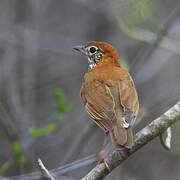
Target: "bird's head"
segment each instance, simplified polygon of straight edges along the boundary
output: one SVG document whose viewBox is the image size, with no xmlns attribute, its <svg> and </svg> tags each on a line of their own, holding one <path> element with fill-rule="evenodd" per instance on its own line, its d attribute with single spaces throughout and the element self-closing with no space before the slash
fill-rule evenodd
<svg viewBox="0 0 180 180">
<path fill-rule="evenodd" d="M 94 68 L 95 67 L 102 62 L 106 62 L 113 63 L 115 65 L 119 66 L 119 57 L 116 51 L 113 47 L 113 46 L 105 42 L 96 41 L 92 41 L 86 45 L 78 46 L 74 46 L 76 47 L 72 48 L 84 55 L 87 56 L 89 64 L 90 69 Z"/>
</svg>

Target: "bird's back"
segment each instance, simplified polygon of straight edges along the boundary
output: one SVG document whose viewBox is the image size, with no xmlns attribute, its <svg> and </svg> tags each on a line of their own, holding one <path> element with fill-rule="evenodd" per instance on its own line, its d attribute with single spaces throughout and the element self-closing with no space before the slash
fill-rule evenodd
<svg viewBox="0 0 180 180">
<path fill-rule="evenodd" d="M 105 68 L 103 66 L 99 66 L 92 70 L 88 71 L 85 75 L 81 90 L 81 97 L 85 104 L 86 110 L 94 121 L 102 128 L 106 131 L 112 132 L 111 135 L 114 142 L 115 146 L 122 145 L 122 147 L 125 143 L 127 147 L 132 146 L 133 142 L 133 136 L 131 128 L 126 130 L 121 123 L 123 122 L 122 117 L 125 113 L 127 118 L 128 123 L 132 123 L 131 122 L 137 115 L 139 107 L 137 95 L 135 87 L 131 77 L 128 72 L 120 67 L 114 66 L 109 66 Z M 116 97 L 110 92 L 110 89 L 114 89 L 113 88 L 120 92 L 115 93 Z M 113 98 L 119 99 L 116 105 Z M 126 113 L 124 110 L 126 109 L 122 106 L 125 105 L 127 110 Z M 119 97 L 122 95 L 119 93 L 123 93 L 123 97 Z M 117 111 L 114 109 L 117 108 Z M 121 88 L 120 90 L 117 88 Z M 117 116 L 117 112 L 119 113 Z"/>
<path fill-rule="evenodd" d="M 117 80 L 122 80 L 127 77 L 124 73 L 126 73 L 126 71 L 122 70 L 123 69 L 118 67 L 112 66 L 107 67 L 109 68 L 103 68 L 103 66 L 101 66 L 87 72 L 84 77 L 84 80 L 81 88 L 81 92 L 80 92 L 82 100 L 86 102 L 87 103 L 94 104 L 99 110 L 100 111 L 104 110 L 107 111 L 113 110 L 113 101 L 111 96 L 108 91 L 107 86 L 113 86 L 115 82 L 119 81 Z"/>
<path fill-rule="evenodd" d="M 104 111 L 108 112 L 113 111 L 113 100 L 107 88 L 109 86 L 113 86 L 116 81 L 121 80 L 127 76 L 123 73 L 127 72 L 118 67 L 112 66 L 107 67 L 109 68 L 103 68 L 103 66 L 100 66 L 98 67 L 87 72 L 84 77 L 84 81 L 83 81 L 80 94 L 83 101 L 92 105 L 95 107 L 98 112 Z"/>
</svg>

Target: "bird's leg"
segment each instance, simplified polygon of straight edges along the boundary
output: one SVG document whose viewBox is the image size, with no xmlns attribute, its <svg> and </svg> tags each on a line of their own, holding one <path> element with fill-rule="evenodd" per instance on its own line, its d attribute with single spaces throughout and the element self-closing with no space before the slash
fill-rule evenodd
<svg viewBox="0 0 180 180">
<path fill-rule="evenodd" d="M 108 144 L 108 139 L 109 131 L 106 131 L 105 134 L 104 139 L 102 144 L 101 149 L 99 153 L 99 155 L 100 161 L 98 162 L 103 163 L 104 163 L 105 167 L 107 168 L 110 173 L 111 169 L 108 164 L 106 158 L 107 160 L 107 156 L 108 154 L 106 148 L 107 142 Z"/>
<path fill-rule="evenodd" d="M 102 147 L 104 150 L 108 142 L 108 139 L 109 131 L 106 131 L 105 134 L 104 139 L 102 145 Z"/>
</svg>

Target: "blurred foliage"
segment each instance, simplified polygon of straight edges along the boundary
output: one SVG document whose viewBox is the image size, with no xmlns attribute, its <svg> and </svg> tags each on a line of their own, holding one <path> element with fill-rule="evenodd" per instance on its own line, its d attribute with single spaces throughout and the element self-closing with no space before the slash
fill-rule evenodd
<svg viewBox="0 0 180 180">
<path fill-rule="evenodd" d="M 30 164 L 30 162 L 29 158 L 25 155 L 24 150 L 20 142 L 16 141 L 11 144 L 12 152 L 13 159 L 15 163 L 14 165 L 20 167 L 18 168 L 23 168 Z M 56 110 L 55 115 L 60 118 L 61 118 L 65 115 L 64 114 L 70 111 L 70 107 L 66 100 L 64 92 L 62 89 L 56 89 L 54 93 L 54 98 L 56 106 Z M 51 122 L 41 127 L 36 127 L 30 128 L 30 134 L 36 139 L 34 140 L 39 140 L 44 137 L 50 135 L 55 132 L 55 131 L 57 128 L 57 124 L 53 122 Z M 0 175 L 6 175 L 8 172 L 13 166 L 13 162 L 8 160 L 4 162 L 1 162 L 0 165 Z"/>
<path fill-rule="evenodd" d="M 19 167 L 26 167 L 29 163 L 29 159 L 24 153 L 22 145 L 18 142 L 14 142 L 12 145 L 12 147 L 13 157 L 15 161 Z"/>
<path fill-rule="evenodd" d="M 112 2 L 113 14 L 118 24 L 119 26 L 120 24 L 121 29 L 126 32 L 127 28 L 129 29 L 134 28 L 140 28 L 147 29 L 152 31 L 156 31 L 158 27 L 158 19 L 155 13 L 154 5 L 153 1 L 149 0 L 115 0 L 113 1 Z"/>
<path fill-rule="evenodd" d="M 11 165 L 8 161 L 6 162 L 1 162 L 0 165 L 0 175 L 2 176 L 7 174 L 9 169 L 10 169 Z"/>
<path fill-rule="evenodd" d="M 63 118 L 65 113 L 69 112 L 70 110 L 70 106 L 67 101 L 65 97 L 64 91 L 63 90 L 59 88 L 60 89 L 56 89 L 54 93 L 54 97 L 56 105 L 56 110 L 55 115 L 59 118 Z"/>
<path fill-rule="evenodd" d="M 27 166 L 30 162 L 29 158 L 25 155 L 21 154 L 23 155 L 17 156 L 17 158 L 15 159 L 18 165 L 23 168 Z"/>
<path fill-rule="evenodd" d="M 13 142 L 11 145 L 13 159 L 8 159 L 7 161 L 3 162 L 0 163 L 0 175 L 4 175 L 8 174 L 8 172 L 12 169 L 13 169 L 14 165 L 16 167 L 23 168 L 27 167 L 30 163 L 30 159 L 25 155 L 24 150 L 21 144 L 19 143 L 21 142 L 15 141 L 17 142 Z"/>
<path fill-rule="evenodd" d="M 37 140 L 43 137 L 51 134 L 57 129 L 57 125 L 54 123 L 49 123 L 43 127 L 39 128 L 31 128 L 30 131 L 31 135 Z"/>
<path fill-rule="evenodd" d="M 1 145 L 0 174 L 10 176 L 34 171 L 32 163 L 39 156 L 47 161 L 49 167 L 54 168 L 57 164 L 62 165 L 66 163 L 98 151 L 99 144 L 101 135 L 84 122 L 79 127 L 79 122 L 86 117 L 78 95 L 81 81 L 87 62 L 78 63 L 79 57 L 72 53 L 72 46 L 93 39 L 107 41 L 115 45 L 118 49 L 122 49 L 122 66 L 131 71 L 136 82 L 141 106 L 148 114 L 142 121 L 138 120 L 139 126 L 143 127 L 173 104 L 179 96 L 179 56 L 171 49 L 178 49 L 174 51 L 179 53 L 178 46 L 180 28 L 179 17 L 179 1 L 145 0 L 125 0 L 99 1 L 91 0 L 63 1 L 11 1 L 3 0 L 0 7 L 0 39 L 1 43 L 0 52 L 1 60 L 0 81 L 1 105 L 0 109 Z M 162 176 L 169 174 L 171 169 L 159 169 L 169 163 L 174 165 L 174 170 L 178 170 L 179 165 L 173 159 L 172 154 L 156 157 L 151 149 L 156 149 L 158 153 L 160 149 L 158 140 L 155 145 L 150 144 L 147 155 L 141 156 L 145 149 L 136 155 L 139 160 L 134 163 L 128 163 L 128 169 L 123 166 L 123 170 L 134 172 L 134 167 L 140 179 L 151 179 L 158 174 L 162 177 L 154 179 L 166 179 Z M 173 132 L 174 152 L 180 152 L 180 142 L 178 141 L 180 124 L 177 123 Z M 76 172 L 72 172 L 73 178 L 77 179 L 88 171 L 91 165 Z M 173 38 L 170 44 L 165 41 L 166 49 L 162 48 L 164 43 L 163 39 L 157 37 L 162 33 L 163 37 Z M 74 107 L 73 112 L 68 113 L 68 121 L 60 119 L 71 110 L 71 106 Z M 53 89 L 61 81 L 61 89 Z M 170 178 L 179 177 L 177 173 L 171 172 L 175 175 Z M 146 157 L 146 161 L 142 161 L 139 157 Z M 77 142 L 82 142 L 80 149 Z M 145 168 L 142 174 L 141 167 Z M 117 177 L 108 179 L 121 179 Z M 53 132 L 53 137 L 48 138 Z M 172 22 L 165 25 L 167 21 Z M 58 132 L 59 124 L 61 128 Z M 84 141 L 90 137 L 89 141 Z M 147 161 L 149 166 L 145 166 Z M 138 164 L 142 162 L 142 167 Z M 136 177 L 126 177 L 132 179 Z M 120 173 L 118 168 L 116 172 Z"/>
<path fill-rule="evenodd" d="M 12 145 L 12 150 L 14 155 L 18 155 L 18 154 L 22 153 L 22 147 L 20 143 L 18 142 L 14 142 Z"/>
<path fill-rule="evenodd" d="M 63 118 L 65 113 L 69 112 L 70 111 L 70 107 L 65 97 L 64 91 L 61 89 L 56 89 L 54 93 L 54 99 L 56 106 L 56 110 L 55 115 L 59 118 Z M 30 129 L 30 132 L 33 137 L 37 140 L 41 139 L 42 137 L 47 136 L 53 133 L 57 128 L 57 124 L 56 124 L 52 122 L 40 128 L 35 127 Z"/>
<path fill-rule="evenodd" d="M 131 1 L 132 5 L 134 5 L 135 9 L 135 13 L 139 16 L 145 21 L 146 20 L 151 20 L 152 16 L 152 11 L 153 7 L 152 6 L 152 2 L 145 0 L 139 0 L 135 2 L 133 1 L 135 0 Z"/>
</svg>

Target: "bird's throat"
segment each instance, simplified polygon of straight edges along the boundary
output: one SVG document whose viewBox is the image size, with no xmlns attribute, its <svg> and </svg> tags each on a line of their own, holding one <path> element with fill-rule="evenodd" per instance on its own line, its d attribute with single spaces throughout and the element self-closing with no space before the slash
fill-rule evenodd
<svg viewBox="0 0 180 180">
<path fill-rule="evenodd" d="M 94 59 L 88 58 L 89 68 L 90 69 L 91 69 L 95 68 L 97 64 Z"/>
</svg>

